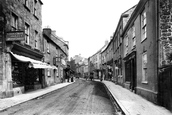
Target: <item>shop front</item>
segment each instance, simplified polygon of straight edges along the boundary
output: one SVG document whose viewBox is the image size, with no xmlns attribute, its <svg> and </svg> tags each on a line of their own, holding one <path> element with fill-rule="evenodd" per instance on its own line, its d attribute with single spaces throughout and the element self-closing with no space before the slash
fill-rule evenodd
<svg viewBox="0 0 172 115">
<path fill-rule="evenodd" d="M 42 80 L 41 75 L 42 77 L 42 72 L 43 70 L 41 69 L 29 68 L 29 63 L 20 61 L 16 59 L 12 59 L 12 76 L 13 88 L 17 88 L 13 90 L 21 89 L 19 90 L 22 92 L 27 91 L 33 89 L 38 89 L 42 88 Z M 14 95 L 16 93 L 18 93 L 14 91 Z"/>
<path fill-rule="evenodd" d="M 53 66 L 51 66 L 43 62 L 36 60 L 33 59 L 28 57 L 16 54 L 15 54 L 12 52 L 10 52 L 12 61 L 12 83 L 13 81 L 14 95 L 18 92 L 15 92 L 17 89 L 17 91 L 22 93 L 26 91 L 34 90 L 39 89 L 44 87 L 44 69 L 48 68 L 50 69 L 54 69 Z"/>
<path fill-rule="evenodd" d="M 137 79 L 136 68 L 137 70 L 136 65 L 136 51 L 133 51 L 133 52 L 128 55 L 128 56 L 124 58 L 125 64 L 125 83 L 124 84 L 126 88 L 131 90 L 132 91 L 136 92 Z"/>
<path fill-rule="evenodd" d="M 116 83 L 122 86 L 123 85 L 123 81 L 122 68 L 122 58 L 120 57 L 114 61 L 114 67 L 113 65 L 114 69 L 113 67 L 114 73 L 114 77 L 115 83 Z"/>
<path fill-rule="evenodd" d="M 49 68 L 50 69 L 55 69 L 55 67 L 41 61 L 43 57 L 43 54 L 40 52 L 25 46 L 19 43 L 12 42 L 14 43 L 10 44 L 7 44 L 7 51 L 4 55 L 4 75 L 3 82 L 1 90 L 2 93 L 0 95 L 1 98 L 11 97 L 25 92 L 42 88 L 46 87 L 45 86 L 45 80 L 44 73 L 45 69 Z"/>
</svg>

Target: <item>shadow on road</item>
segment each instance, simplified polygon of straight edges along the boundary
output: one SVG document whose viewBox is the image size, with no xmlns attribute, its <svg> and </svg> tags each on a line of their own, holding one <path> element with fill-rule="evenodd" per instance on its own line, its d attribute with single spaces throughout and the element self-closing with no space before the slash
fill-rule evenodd
<svg viewBox="0 0 172 115">
<path fill-rule="evenodd" d="M 109 99 L 111 98 L 109 97 L 103 83 L 95 81 L 91 81 L 91 85 L 92 83 L 94 85 L 94 89 L 92 93 L 94 95 L 99 96 Z"/>
</svg>

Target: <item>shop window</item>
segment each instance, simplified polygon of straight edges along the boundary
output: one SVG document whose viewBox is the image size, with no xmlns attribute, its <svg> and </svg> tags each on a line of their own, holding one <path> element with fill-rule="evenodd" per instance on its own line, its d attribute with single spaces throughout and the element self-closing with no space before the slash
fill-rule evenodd
<svg viewBox="0 0 172 115">
<path fill-rule="evenodd" d="M 26 69 L 25 73 L 26 71 L 24 78 L 25 76 L 25 81 L 26 89 L 29 90 L 27 89 L 32 89 L 34 84 L 38 84 L 41 82 L 40 79 L 41 81 L 40 77 L 42 76 L 39 76 L 39 72 L 41 72 L 37 69 L 31 68 L 26 68 Z"/>
<path fill-rule="evenodd" d="M 142 33 L 141 38 L 141 42 L 145 40 L 147 37 L 147 28 L 146 30 L 147 26 L 147 19 L 145 9 L 141 14 L 141 35 Z"/>
<path fill-rule="evenodd" d="M 129 60 L 127 63 L 126 61 L 126 67 L 125 72 L 126 70 L 125 76 L 125 80 L 126 82 L 130 82 L 131 78 L 131 65 Z"/>
<path fill-rule="evenodd" d="M 142 55 L 142 81 L 143 83 L 147 83 L 148 82 L 147 77 L 148 77 L 147 74 L 147 52 L 144 52 Z"/>
<path fill-rule="evenodd" d="M 35 76 L 34 74 L 35 79 L 34 82 L 36 83 L 40 83 L 40 81 L 39 74 L 37 73 L 39 73 L 37 68 L 36 70 L 35 68 L 34 72 Z"/>
<path fill-rule="evenodd" d="M 18 28 L 18 16 L 13 13 L 12 12 L 11 22 L 11 26 L 12 30 L 10 31 L 16 31 Z"/>
<path fill-rule="evenodd" d="M 25 24 L 25 43 L 29 45 L 30 37 L 30 27 L 26 22 Z"/>
<path fill-rule="evenodd" d="M 22 66 L 23 63 L 16 62 L 12 62 L 12 75 L 13 87 L 18 87 L 23 86 L 23 73 L 22 75 L 23 71 L 23 64 Z"/>
</svg>

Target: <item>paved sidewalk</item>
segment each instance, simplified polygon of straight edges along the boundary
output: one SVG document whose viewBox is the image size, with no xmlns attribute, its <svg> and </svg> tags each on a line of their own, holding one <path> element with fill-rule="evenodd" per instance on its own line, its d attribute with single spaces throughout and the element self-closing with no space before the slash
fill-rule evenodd
<svg viewBox="0 0 172 115">
<path fill-rule="evenodd" d="M 110 81 L 103 81 L 103 82 L 106 86 L 109 91 L 110 91 L 112 95 L 115 99 L 123 111 L 126 115 L 172 115 L 172 113 L 168 110 L 163 107 L 156 105 L 148 101 L 140 96 L 136 94 L 135 94 L 127 89 L 124 88 Z"/>
<path fill-rule="evenodd" d="M 75 82 L 70 82 L 68 83 L 62 83 L 52 86 L 42 89 L 37 90 L 23 94 L 18 95 L 10 98 L 0 99 L 0 111 L 4 110 L 10 107 L 14 106 L 18 104 L 20 104 L 27 101 L 31 100 L 46 94 L 58 89 L 59 89 Z"/>
</svg>

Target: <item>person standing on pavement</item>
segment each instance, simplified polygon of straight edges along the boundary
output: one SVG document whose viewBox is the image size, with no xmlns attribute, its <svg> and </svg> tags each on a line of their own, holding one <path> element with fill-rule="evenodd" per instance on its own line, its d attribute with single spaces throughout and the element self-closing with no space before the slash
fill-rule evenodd
<svg viewBox="0 0 172 115">
<path fill-rule="evenodd" d="M 93 73 L 91 73 L 90 75 L 90 79 L 92 82 L 93 78 Z"/>
<path fill-rule="evenodd" d="M 99 71 L 99 76 L 101 82 L 102 80 L 102 76 L 101 71 Z"/>
<path fill-rule="evenodd" d="M 102 79 L 103 81 L 105 78 L 105 74 L 103 72 Z"/>
</svg>

